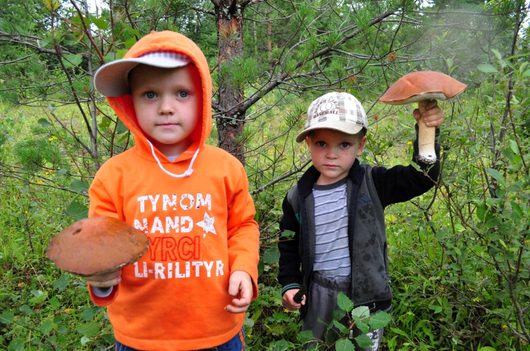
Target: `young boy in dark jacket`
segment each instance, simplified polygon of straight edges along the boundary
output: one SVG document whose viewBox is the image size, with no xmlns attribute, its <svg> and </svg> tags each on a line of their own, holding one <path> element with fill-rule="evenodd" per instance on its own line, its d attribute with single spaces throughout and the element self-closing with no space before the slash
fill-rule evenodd
<svg viewBox="0 0 530 351">
<path fill-rule="evenodd" d="M 280 222 L 281 237 L 279 243 L 280 256 L 279 281 L 282 286 L 282 302 L 284 307 L 290 310 L 300 310 L 304 330 L 312 330 L 315 338 L 323 339 L 336 307 L 337 296 L 341 291 L 351 298 L 355 306 L 368 306 L 372 312 L 390 310 L 392 296 L 388 271 L 387 246 L 384 218 L 384 208 L 391 204 L 409 200 L 424 193 L 434 186 L 439 174 L 439 160 L 432 164 L 422 163 L 417 156 L 417 140 L 413 160 L 421 167 L 420 172 L 411 165 L 388 168 L 361 165 L 357 159 L 362 153 L 366 141 L 367 123 L 365 111 L 359 101 L 352 94 L 332 92 L 318 98 L 309 105 L 306 127 L 297 137 L 296 142 L 305 141 L 310 151 L 313 165 L 303 174 L 296 186 L 290 189 L 283 202 L 283 215 Z M 443 121 L 443 113 L 434 100 L 423 104 L 412 113 L 418 121 L 422 119 L 428 127 L 439 127 Z M 379 348 L 382 329 L 370 333 L 374 351 Z M 305 292 L 300 301 L 294 297 L 302 288 Z"/>
</svg>

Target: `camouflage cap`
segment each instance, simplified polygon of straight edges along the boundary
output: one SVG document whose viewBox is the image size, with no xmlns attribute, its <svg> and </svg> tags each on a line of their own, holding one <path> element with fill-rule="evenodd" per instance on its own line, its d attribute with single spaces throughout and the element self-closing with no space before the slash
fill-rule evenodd
<svg viewBox="0 0 530 351">
<path fill-rule="evenodd" d="M 368 128 L 366 113 L 360 102 L 351 94 L 343 92 L 330 92 L 316 99 L 310 104 L 307 114 L 307 120 L 303 131 L 299 133 L 296 139 L 297 142 L 302 142 L 310 131 L 317 129 L 331 129 L 340 131 L 347 134 L 357 134 L 364 128 Z"/>
</svg>

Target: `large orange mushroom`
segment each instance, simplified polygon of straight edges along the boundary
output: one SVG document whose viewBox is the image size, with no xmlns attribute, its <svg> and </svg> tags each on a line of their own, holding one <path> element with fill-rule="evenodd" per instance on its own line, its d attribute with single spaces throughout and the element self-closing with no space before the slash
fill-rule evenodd
<svg viewBox="0 0 530 351">
<path fill-rule="evenodd" d="M 77 221 L 53 237 L 49 243 L 46 254 L 48 258 L 54 262 L 59 269 L 82 276 L 91 276 L 115 271 L 126 265 L 134 262 L 144 255 L 148 248 L 148 237 L 142 232 L 115 218 L 103 217 L 96 217 Z"/>
<path fill-rule="evenodd" d="M 443 73 L 434 71 L 416 71 L 405 75 L 392 84 L 379 100 L 384 103 L 398 105 L 418 102 L 420 109 L 430 100 L 445 100 L 453 98 L 465 90 L 467 85 Z M 434 147 L 435 139 L 435 127 L 427 127 L 423 121 L 419 119 L 418 124 L 418 138 L 419 158 L 422 162 L 429 163 L 433 163 L 437 160 Z"/>
</svg>

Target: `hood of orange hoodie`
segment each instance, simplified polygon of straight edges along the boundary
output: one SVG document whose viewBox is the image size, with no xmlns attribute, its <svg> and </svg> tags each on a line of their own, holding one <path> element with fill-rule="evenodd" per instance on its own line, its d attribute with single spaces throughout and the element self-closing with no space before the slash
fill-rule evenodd
<svg viewBox="0 0 530 351">
<path fill-rule="evenodd" d="M 207 61 L 202 51 L 192 40 L 181 34 L 171 31 L 162 31 L 158 32 L 152 32 L 142 38 L 129 49 L 124 58 L 137 58 L 149 53 L 159 51 L 172 52 L 187 56 L 190 60 L 190 64 L 195 65 L 200 76 L 202 95 L 201 117 L 192 135 L 193 143 L 173 162 L 190 162 L 188 172 L 191 168 L 193 161 L 210 134 L 212 127 L 212 111 L 211 107 L 212 93 L 212 81 Z M 154 148 L 143 131 L 139 126 L 133 104 L 132 97 L 129 93 L 116 97 L 107 97 L 107 101 L 125 126 L 134 134 L 135 146 L 140 153 L 152 156 L 163 170 L 168 173 L 161 164 L 170 162 L 161 152 Z"/>
</svg>

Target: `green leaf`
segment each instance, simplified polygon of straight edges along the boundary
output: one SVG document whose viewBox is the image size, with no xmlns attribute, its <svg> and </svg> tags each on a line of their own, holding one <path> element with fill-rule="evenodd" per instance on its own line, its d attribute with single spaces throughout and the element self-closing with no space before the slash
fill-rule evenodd
<svg viewBox="0 0 530 351">
<path fill-rule="evenodd" d="M 251 329 L 255 324 L 255 321 L 252 319 L 247 317 L 246 319 L 245 317 L 244 327 L 247 328 Z"/>
<path fill-rule="evenodd" d="M 70 203 L 70 204 L 66 210 L 66 215 L 76 220 L 79 220 L 87 217 L 88 211 L 88 210 L 87 206 L 75 200 Z"/>
<path fill-rule="evenodd" d="M 489 64 L 479 64 L 477 67 L 478 70 L 484 73 L 498 73 L 498 71 L 493 65 Z"/>
<path fill-rule="evenodd" d="M 362 8 L 356 12 L 354 16 L 354 22 L 359 28 L 364 29 L 368 28 L 372 17 L 372 15 L 369 8 Z"/>
<path fill-rule="evenodd" d="M 79 325 L 76 330 L 82 335 L 88 337 L 93 337 L 97 335 L 100 329 L 99 323 L 93 322 L 90 322 Z"/>
<path fill-rule="evenodd" d="M 23 313 L 28 316 L 29 316 L 33 315 L 35 311 L 29 306 L 25 304 L 19 307 L 19 311 Z"/>
<path fill-rule="evenodd" d="M 98 127 L 103 130 L 109 128 L 110 124 L 112 120 L 106 116 L 103 116 L 98 124 Z"/>
<path fill-rule="evenodd" d="M 477 351 L 496 351 L 496 349 L 492 347 L 488 346 L 484 346 L 486 347 L 479 347 Z"/>
<path fill-rule="evenodd" d="M 42 303 L 47 299 L 48 295 L 48 293 L 40 290 L 32 290 L 31 292 L 33 296 L 33 297 L 29 299 L 29 302 L 33 305 L 37 305 Z"/>
<path fill-rule="evenodd" d="M 98 29 L 103 30 L 107 29 L 109 25 L 108 21 L 106 19 L 99 17 L 101 18 L 93 17 L 95 16 L 90 16 L 89 18 L 91 23 L 95 24 Z"/>
<path fill-rule="evenodd" d="M 93 320 L 99 311 L 99 308 L 95 307 L 86 307 L 80 315 L 81 319 L 88 321 Z"/>
<path fill-rule="evenodd" d="M 47 320 L 42 321 L 39 327 L 40 332 L 44 335 L 48 335 L 54 328 L 54 324 L 52 320 L 49 319 L 45 319 Z"/>
<path fill-rule="evenodd" d="M 45 8 L 50 12 L 54 12 L 59 9 L 61 5 L 60 1 L 56 0 L 43 0 L 42 2 Z"/>
<path fill-rule="evenodd" d="M 67 274 L 62 274 L 59 278 L 54 281 L 53 286 L 56 289 L 61 292 L 65 290 L 67 287 L 69 283 L 70 278 L 69 277 Z"/>
<path fill-rule="evenodd" d="M 515 200 L 512 200 L 510 203 L 512 210 L 513 220 L 516 221 L 522 220 L 524 215 L 523 209 L 521 207 Z"/>
<path fill-rule="evenodd" d="M 489 175 L 495 179 L 498 183 L 503 184 L 505 183 L 505 180 L 501 173 L 495 169 L 491 168 L 487 168 L 486 171 Z"/>
<path fill-rule="evenodd" d="M 430 309 L 434 311 L 434 313 L 441 313 L 443 311 L 443 307 L 439 305 L 433 305 L 428 307 L 430 308 Z"/>
<path fill-rule="evenodd" d="M 335 346 L 335 350 L 338 351 L 355 351 L 355 347 L 354 344 L 348 339 L 344 338 L 336 341 Z"/>
<path fill-rule="evenodd" d="M 477 213 L 477 217 L 480 221 L 484 222 L 486 217 L 487 211 L 487 205 L 483 203 L 482 203 L 478 205 L 476 209 L 477 210 L 476 215 Z"/>
<path fill-rule="evenodd" d="M 510 140 L 509 143 L 510 149 L 514 152 L 512 153 L 518 154 L 519 152 L 519 148 L 516 141 L 514 140 Z"/>
<path fill-rule="evenodd" d="M 277 262 L 278 262 L 279 256 L 279 250 L 277 246 L 275 246 L 268 248 L 263 254 L 263 255 L 262 259 L 265 264 L 273 264 Z"/>
<path fill-rule="evenodd" d="M 282 239 L 290 239 L 294 238 L 295 232 L 293 231 L 287 230 L 285 230 L 281 232 L 281 235 Z"/>
<path fill-rule="evenodd" d="M 43 118 L 41 118 L 38 120 L 38 124 L 43 127 L 46 128 L 51 126 L 51 123 L 47 120 L 49 119 Z"/>
<path fill-rule="evenodd" d="M 390 314 L 384 311 L 378 311 L 378 312 L 374 314 L 371 316 L 369 324 L 372 329 L 379 329 L 383 328 L 389 324 L 392 318 Z"/>
<path fill-rule="evenodd" d="M 409 339 L 409 335 L 404 331 L 398 328 L 392 327 L 391 326 L 391 331 L 408 339 Z"/>
<path fill-rule="evenodd" d="M 289 342 L 283 339 L 281 339 L 270 344 L 269 347 L 270 350 L 279 351 L 284 351 L 289 350 Z"/>
<path fill-rule="evenodd" d="M 305 343 L 309 341 L 314 339 L 313 332 L 310 330 L 306 330 L 299 332 L 297 335 L 297 341 L 302 342 L 300 343 Z"/>
<path fill-rule="evenodd" d="M 340 309 L 347 312 L 351 311 L 353 308 L 353 302 L 342 292 L 338 294 L 337 299 L 337 304 Z"/>
<path fill-rule="evenodd" d="M 8 325 L 12 323 L 15 315 L 14 312 L 5 310 L 0 314 L 0 323 L 2 323 Z"/>
<path fill-rule="evenodd" d="M 361 319 L 362 318 L 366 318 L 370 316 L 370 312 L 368 307 L 366 306 L 360 306 L 352 310 L 351 314 L 353 318 L 357 318 Z"/>
<path fill-rule="evenodd" d="M 19 337 L 12 340 L 9 344 L 7 351 L 22 351 L 25 349 L 24 344 L 24 339 Z"/>
<path fill-rule="evenodd" d="M 365 334 L 361 334 L 355 338 L 355 340 L 359 346 L 359 347 L 364 348 L 371 348 L 372 344 L 372 342 L 369 336 Z"/>
<path fill-rule="evenodd" d="M 332 323 L 334 328 L 336 328 L 340 333 L 344 335 L 348 333 L 348 328 L 343 324 L 336 320 L 333 320 Z"/>
<path fill-rule="evenodd" d="M 80 343 L 84 346 L 86 345 L 91 341 L 89 337 L 85 336 L 83 336 L 82 338 L 81 336 Z"/>
<path fill-rule="evenodd" d="M 115 341 L 114 334 L 110 333 L 105 333 L 100 336 L 103 341 L 108 345 L 114 345 Z"/>
<path fill-rule="evenodd" d="M 497 49 L 493 49 L 491 50 L 496 57 L 498 61 L 503 61 L 502 55 Z"/>
<path fill-rule="evenodd" d="M 128 48 L 129 48 L 137 42 L 137 39 L 133 37 L 131 38 L 130 38 L 124 41 L 125 46 Z"/>
<path fill-rule="evenodd" d="M 70 189 L 74 191 L 75 192 L 82 194 L 87 192 L 89 185 L 88 183 L 80 180 L 74 180 L 70 185 Z"/>
<path fill-rule="evenodd" d="M 82 56 L 78 54 L 68 54 L 64 55 L 64 64 L 66 68 L 72 68 L 77 66 L 81 64 L 82 60 Z"/>
<path fill-rule="evenodd" d="M 368 324 L 362 319 L 355 319 L 356 321 L 356 326 L 362 333 L 366 333 L 370 331 L 370 328 Z"/>
<path fill-rule="evenodd" d="M 118 120 L 118 125 L 117 123 L 116 131 L 120 134 L 128 132 L 128 128 L 120 121 L 122 120 Z"/>
<path fill-rule="evenodd" d="M 53 296 L 48 302 L 48 306 L 49 306 L 51 310 L 58 310 L 60 307 L 61 309 L 62 304 L 58 298 L 56 297 L 58 296 Z"/>
</svg>

